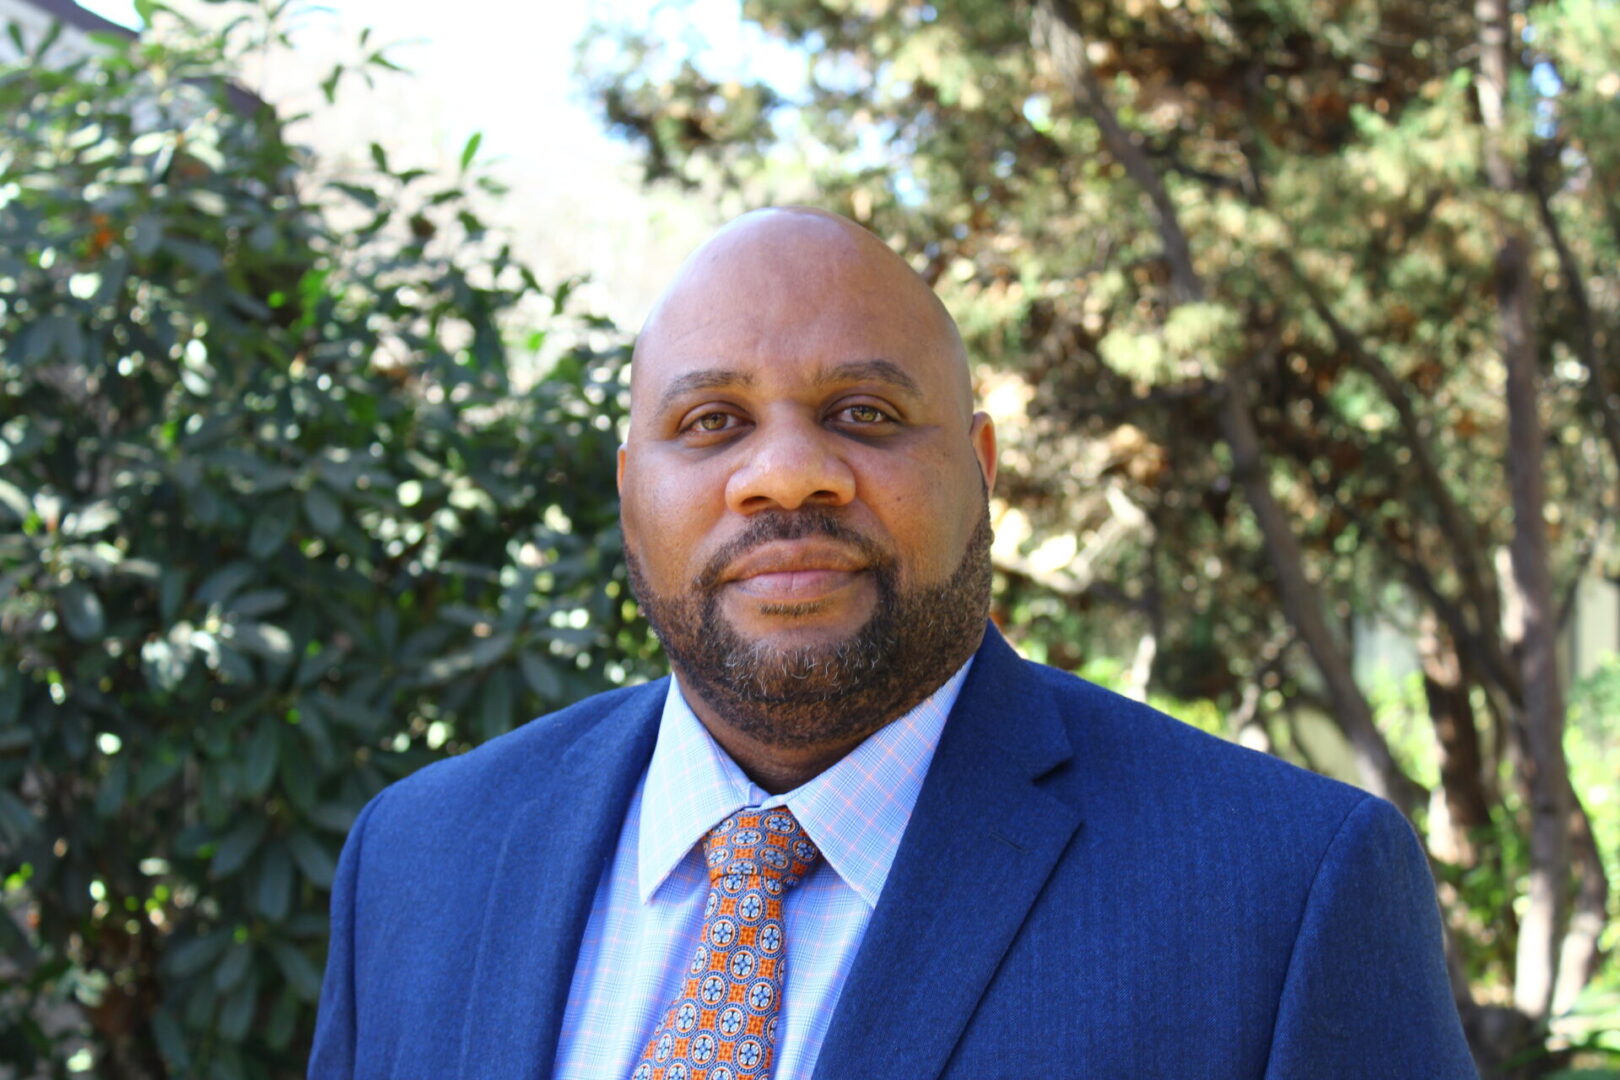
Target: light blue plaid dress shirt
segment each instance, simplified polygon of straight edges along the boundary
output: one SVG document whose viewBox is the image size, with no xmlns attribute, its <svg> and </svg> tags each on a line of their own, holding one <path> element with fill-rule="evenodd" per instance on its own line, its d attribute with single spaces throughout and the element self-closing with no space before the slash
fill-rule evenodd
<svg viewBox="0 0 1620 1080">
<path fill-rule="evenodd" d="M 677 992 L 697 944 L 709 882 L 698 843 L 712 826 L 742 807 L 787 805 L 824 857 L 785 901 L 788 965 L 773 1080 L 809 1080 L 838 998 L 889 872 L 947 717 L 972 661 L 968 661 L 926 701 L 877 732 L 822 774 L 789 793 L 771 796 L 752 783 L 700 724 L 672 678 L 652 759 L 629 804 L 615 854 L 597 889 L 573 976 L 555 1063 L 555 1080 L 622 1080 L 630 1075 L 649 1035 Z"/>
</svg>

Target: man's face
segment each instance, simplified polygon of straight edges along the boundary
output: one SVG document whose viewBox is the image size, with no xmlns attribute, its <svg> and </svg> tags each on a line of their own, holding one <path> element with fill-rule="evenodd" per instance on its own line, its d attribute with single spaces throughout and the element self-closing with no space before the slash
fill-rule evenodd
<svg viewBox="0 0 1620 1080">
<path fill-rule="evenodd" d="M 989 598 L 987 486 L 993 475 L 994 438 L 986 417 L 974 416 L 955 334 L 918 279 L 875 241 L 821 217 L 773 217 L 727 231 L 702 254 L 666 298 L 637 347 L 629 437 L 619 455 L 622 520 L 635 591 L 683 679 L 727 721 L 761 740 L 784 745 L 823 741 L 882 724 L 932 691 L 977 646 Z"/>
</svg>

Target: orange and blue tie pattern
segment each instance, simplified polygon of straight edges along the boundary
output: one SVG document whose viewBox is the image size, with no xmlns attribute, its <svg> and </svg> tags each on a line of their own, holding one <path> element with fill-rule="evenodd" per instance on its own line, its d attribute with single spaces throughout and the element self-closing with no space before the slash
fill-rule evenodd
<svg viewBox="0 0 1620 1080">
<path fill-rule="evenodd" d="M 706 834 L 705 853 L 710 880 L 700 941 L 683 986 L 650 1039 L 630 1080 L 769 1080 L 787 963 L 782 903 L 787 891 L 802 880 L 821 854 L 786 808 L 749 809 L 730 816 Z"/>
</svg>

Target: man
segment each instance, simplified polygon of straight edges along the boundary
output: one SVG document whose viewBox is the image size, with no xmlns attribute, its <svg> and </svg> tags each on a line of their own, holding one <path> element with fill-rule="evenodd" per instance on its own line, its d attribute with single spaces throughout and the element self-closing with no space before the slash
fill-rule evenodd
<svg viewBox="0 0 1620 1080">
<path fill-rule="evenodd" d="M 995 432 L 973 405 L 962 340 L 938 300 L 895 254 L 851 222 L 820 212 L 786 208 L 743 216 L 698 251 L 657 306 L 636 345 L 629 432 L 619 457 L 622 524 L 634 590 L 670 657 L 674 679 L 594 697 L 392 786 L 364 810 L 347 843 L 333 897 L 333 934 L 311 1076 L 699 1080 L 1054 1077 L 1457 1078 L 1473 1076 L 1441 957 L 1439 918 L 1423 853 L 1400 814 L 1372 796 L 1217 740 L 1057 671 L 1021 661 L 986 622 L 990 584 L 987 494 L 995 478 Z"/>
</svg>

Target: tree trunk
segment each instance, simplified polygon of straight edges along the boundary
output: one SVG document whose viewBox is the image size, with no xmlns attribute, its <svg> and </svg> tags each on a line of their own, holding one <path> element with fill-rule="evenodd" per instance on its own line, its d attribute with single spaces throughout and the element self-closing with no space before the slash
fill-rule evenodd
<svg viewBox="0 0 1620 1080">
<path fill-rule="evenodd" d="M 1470 867 L 1478 864 L 1480 854 L 1474 837 L 1490 823 L 1490 805 L 1483 783 L 1483 769 L 1478 727 L 1470 697 L 1470 688 L 1454 645 L 1444 636 L 1432 616 L 1424 620 L 1418 643 L 1427 703 L 1439 746 L 1440 800 L 1430 818 L 1429 849 L 1440 860 Z"/>
<path fill-rule="evenodd" d="M 1519 616 L 1515 635 L 1524 696 L 1519 722 L 1523 772 L 1530 817 L 1528 903 L 1521 922 L 1515 968 L 1514 1005 L 1532 1019 L 1543 1019 L 1551 1008 L 1559 961 L 1570 866 L 1568 834 L 1570 789 L 1563 749 L 1564 701 L 1556 654 L 1557 627 L 1544 516 L 1543 430 L 1539 412 L 1539 368 L 1534 322 L 1535 288 L 1531 269 L 1532 243 L 1522 227 L 1504 212 L 1496 268 L 1503 360 L 1507 370 L 1508 468 L 1514 523 L 1511 551 L 1512 584 Z M 1514 41 L 1506 0 L 1475 0 L 1481 55 L 1477 92 L 1484 131 L 1485 167 L 1491 187 L 1504 196 L 1519 190 L 1504 143 L 1506 95 Z"/>
<path fill-rule="evenodd" d="M 1581 991 L 1595 974 L 1601 957 L 1599 944 L 1608 923 L 1609 887 L 1601 855 L 1591 828 L 1591 821 L 1572 788 L 1569 794 L 1571 809 L 1570 833 L 1578 882 L 1572 913 L 1561 951 L 1553 999 L 1553 1012 L 1560 1013 L 1570 1008 Z"/>
</svg>

